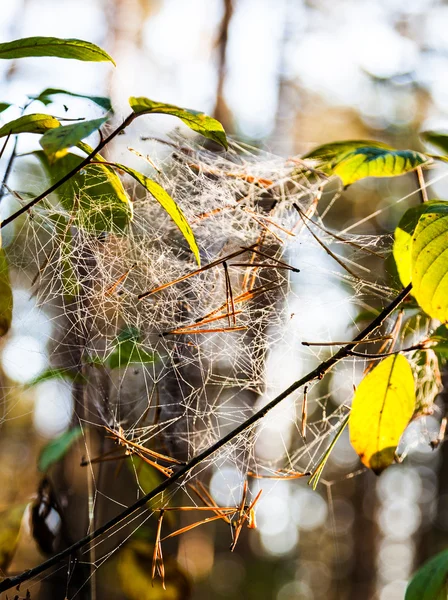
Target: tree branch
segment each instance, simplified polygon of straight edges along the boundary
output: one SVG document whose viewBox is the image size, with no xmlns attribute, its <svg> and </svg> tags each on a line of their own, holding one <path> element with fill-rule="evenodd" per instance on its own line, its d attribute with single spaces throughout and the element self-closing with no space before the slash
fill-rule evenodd
<svg viewBox="0 0 448 600">
<path fill-rule="evenodd" d="M 97 147 L 78 165 L 46 190 L 3 221 L 0 225 L 1 229 L 12 222 L 24 213 L 33 207 L 39 202 L 66 182 L 90 163 L 94 159 L 95 155 L 99 152 L 114 138 L 122 131 L 131 124 L 134 119 L 138 116 L 136 113 L 132 113 L 106 138 L 101 140 Z"/>
<path fill-rule="evenodd" d="M 410 283 L 381 312 L 376 318 L 349 343 L 302 378 L 298 380 L 245 421 L 182 467 L 170 477 L 118 515 L 97 529 L 76 542 L 71 546 L 35 567 L 0 582 L 0 593 L 27 581 L 54 566 L 103 534 L 107 532 L 144 506 L 149 501 L 181 479 L 195 467 L 221 449 L 228 443 L 259 421 L 269 412 L 292 393 L 309 382 L 322 379 L 329 370 L 337 363 L 350 355 L 351 349 L 360 343 L 384 322 L 387 317 L 395 310 L 408 295 L 413 287 Z"/>
</svg>

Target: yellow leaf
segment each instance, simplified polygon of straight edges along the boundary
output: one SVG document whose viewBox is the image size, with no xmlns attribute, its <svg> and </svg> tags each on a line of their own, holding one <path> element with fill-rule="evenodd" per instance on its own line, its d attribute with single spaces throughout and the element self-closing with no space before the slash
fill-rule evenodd
<svg viewBox="0 0 448 600">
<path fill-rule="evenodd" d="M 189 581 L 174 559 L 169 556 L 164 556 L 166 590 L 165 591 L 159 578 L 152 581 L 151 574 L 154 547 L 143 540 L 135 540 L 125 545 L 118 557 L 117 571 L 123 592 L 129 600 L 189 600 L 191 592 Z"/>
<path fill-rule="evenodd" d="M 0 572 L 6 572 L 15 552 L 19 537 L 23 515 L 27 505 L 23 503 L 23 505 L 14 506 L 5 510 L 0 512 Z"/>
<path fill-rule="evenodd" d="M 364 464 L 378 474 L 392 463 L 398 443 L 414 412 L 416 401 L 414 379 L 410 365 L 406 358 L 401 355 L 395 355 L 387 358 L 380 362 L 363 380 L 358 387 L 353 400 L 349 421 L 350 437 L 351 444 Z"/>
<path fill-rule="evenodd" d="M 4 251 L 5 250 L 0 249 L 0 337 L 5 335 L 8 331 L 10 327 L 12 319 L 13 297 L 10 282 L 8 265 Z"/>
</svg>

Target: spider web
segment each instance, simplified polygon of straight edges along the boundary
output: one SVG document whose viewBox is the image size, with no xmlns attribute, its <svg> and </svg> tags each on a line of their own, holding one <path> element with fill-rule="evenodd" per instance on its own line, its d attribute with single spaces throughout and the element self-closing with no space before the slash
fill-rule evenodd
<svg viewBox="0 0 448 600">
<path fill-rule="evenodd" d="M 34 289 L 38 304 L 51 312 L 55 330 L 53 354 L 57 366 L 78 367 L 81 360 L 90 378 L 88 411 L 93 423 L 123 428 L 125 436 L 151 445 L 160 436 L 172 454 L 188 460 L 252 414 L 260 397 L 277 389 L 266 380 L 266 364 L 272 352 L 288 353 L 293 346 L 298 360 L 317 361 L 328 353 L 328 348 L 296 349 L 303 339 L 294 306 L 298 304 L 305 320 L 322 293 L 322 285 L 345 292 L 327 300 L 328 306 L 336 299 L 349 318 L 357 312 L 349 308 L 373 295 L 390 296 L 393 292 L 363 262 L 375 252 L 381 259 L 390 248 L 390 237 L 349 235 L 339 239 L 326 230 L 313 226 L 310 220 L 325 181 L 293 162 L 235 144 L 225 156 L 181 143 L 175 141 L 158 161 L 156 179 L 172 195 L 194 230 L 203 266 L 218 261 L 215 267 L 200 272 L 176 227 L 153 198 L 135 187 L 131 190 L 135 218 L 124 236 L 111 230 L 100 235 L 81 229 L 53 198 L 33 211 L 33 218 L 24 224 L 17 243 L 10 250 L 13 265 L 33 261 Z M 97 369 L 117 347 L 117 338 L 125 328 L 137 331 L 138 345 L 135 350 L 154 355 L 154 363 L 124 365 L 118 369 Z M 224 452 L 236 453 L 249 466 L 253 435 L 249 432 Z M 331 424 L 319 400 L 315 402 L 324 412 L 310 430 L 319 442 Z M 333 333 L 325 318 L 323 327 L 315 321 L 316 340 L 331 342 Z M 103 198 L 90 211 L 101 210 L 107 200 Z M 183 281 L 164 287 L 195 271 L 199 272 Z M 139 300 L 139 296 L 162 287 L 157 291 Z M 335 254 L 325 255 L 323 244 Z M 306 292 L 300 289 L 305 278 Z M 333 258 L 340 255 L 341 265 Z"/>
<path fill-rule="evenodd" d="M 200 251 L 202 270 L 197 267 L 186 243 L 171 220 L 153 198 L 127 180 L 135 215 L 125 235 L 116 231 L 111 221 L 110 230 L 100 234 L 79 226 L 52 196 L 32 211 L 7 251 L 12 265 L 27 271 L 37 303 L 50 315 L 53 325 L 52 366 L 73 369 L 83 376 L 82 394 L 75 394 L 74 420 L 87 427 L 120 431 L 123 438 L 185 462 L 213 444 L 338 348 L 337 341 L 349 341 L 361 327 L 354 319 L 360 310 L 370 310 L 373 296 L 388 301 L 396 292 L 389 286 L 383 260 L 391 253 L 391 235 L 333 234 L 315 212 L 326 180 L 295 162 L 233 143 L 225 156 L 177 140 L 152 144 L 159 150 L 152 175 L 175 200 L 193 229 Z M 197 468 L 181 484 L 194 506 L 199 502 L 187 487 L 199 476 L 208 482 L 211 474 L 231 464 L 241 475 L 240 481 L 227 481 L 229 497 L 238 507 L 243 481 L 249 473 L 253 478 L 312 472 L 348 411 L 347 383 L 334 379 L 331 390 L 322 382 L 291 396 L 254 427 L 248 429 Z M 135 342 L 133 360 L 112 369 L 109 361 L 130 339 Z M 367 363 L 356 358 L 351 361 L 350 387 Z M 137 497 L 144 490 L 138 469 L 134 470 Z M 102 197 L 91 210 L 101 211 L 108 199 Z M 175 490 L 164 496 L 163 505 L 168 504 Z M 331 399 L 338 394 L 344 398 L 337 404 Z M 303 341 L 324 344 L 304 347 Z"/>
</svg>

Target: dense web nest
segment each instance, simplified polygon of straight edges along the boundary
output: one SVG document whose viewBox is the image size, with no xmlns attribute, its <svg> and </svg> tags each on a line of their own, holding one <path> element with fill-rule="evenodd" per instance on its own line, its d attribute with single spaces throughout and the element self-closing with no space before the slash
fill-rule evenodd
<svg viewBox="0 0 448 600">
<path fill-rule="evenodd" d="M 285 160 L 235 144 L 224 155 L 176 141 L 154 144 L 160 151 L 152 176 L 171 194 L 191 225 L 200 250 L 201 268 L 196 264 L 186 242 L 170 218 L 150 195 L 128 181 L 135 217 L 124 234 L 111 229 L 101 234 L 79 226 L 52 196 L 36 208 L 22 227 L 9 251 L 12 264 L 27 265 L 35 297 L 54 322 L 53 366 L 76 370 L 85 380 L 83 401 L 75 395 L 75 416 L 83 426 L 107 427 L 129 440 L 185 462 L 212 444 L 329 354 L 329 346 L 301 346 L 305 339 L 321 343 L 350 339 L 360 326 L 353 320 L 359 310 L 369 309 L 372 295 L 386 300 L 394 294 L 383 276 L 383 260 L 390 251 L 391 236 L 334 235 L 318 217 L 318 205 L 327 178 L 296 160 Z M 232 463 L 244 476 L 265 476 L 311 471 L 346 414 L 349 397 L 334 405 L 327 387 L 316 385 L 306 396 L 297 393 L 269 417 L 234 440 L 198 469 Z M 264 452 L 257 443 L 265 429 L 281 439 L 274 453 Z M 353 372 L 366 361 L 354 359 Z M 235 486 L 236 503 L 242 490 Z"/>
</svg>

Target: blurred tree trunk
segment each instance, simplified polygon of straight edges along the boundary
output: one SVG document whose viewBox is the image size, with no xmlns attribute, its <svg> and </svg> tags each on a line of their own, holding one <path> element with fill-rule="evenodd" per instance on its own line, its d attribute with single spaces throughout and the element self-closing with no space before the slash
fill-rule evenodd
<svg viewBox="0 0 448 600">
<path fill-rule="evenodd" d="M 224 89 L 227 71 L 227 64 L 226 57 L 229 33 L 229 29 L 234 9 L 233 0 L 223 0 L 224 13 L 220 25 L 216 44 L 218 52 L 218 63 L 217 68 L 218 80 L 216 94 L 216 99 L 213 116 L 223 124 L 225 130 L 231 134 L 234 130 L 234 126 L 231 112 L 226 103 L 224 97 Z"/>
</svg>

